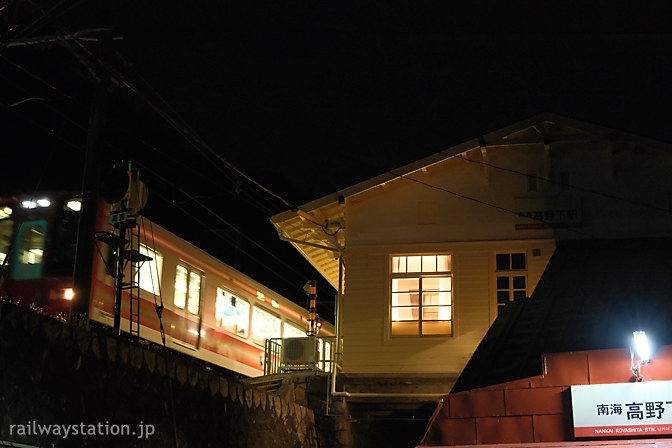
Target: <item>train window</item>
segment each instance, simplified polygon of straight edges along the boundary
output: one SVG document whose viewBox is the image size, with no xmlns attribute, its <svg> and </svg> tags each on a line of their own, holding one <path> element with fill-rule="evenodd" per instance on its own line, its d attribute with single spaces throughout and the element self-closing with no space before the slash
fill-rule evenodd
<svg viewBox="0 0 672 448">
<path fill-rule="evenodd" d="M 215 306 L 216 325 L 243 338 L 248 338 L 250 306 L 248 302 L 233 295 L 221 288 L 217 288 L 217 294 Z"/>
<path fill-rule="evenodd" d="M 200 310 L 200 292 L 201 276 L 199 272 L 181 265 L 177 265 L 174 298 L 174 303 L 176 307 L 183 309 L 186 307 L 189 312 L 193 314 L 198 314 Z"/>
<path fill-rule="evenodd" d="M 13 220 L 5 219 L 0 221 L 0 265 L 4 263 L 8 253 L 13 229 Z M 0 207 L 0 213 L 2 210 Z"/>
<path fill-rule="evenodd" d="M 264 345 L 266 339 L 275 338 L 281 338 L 281 322 L 278 317 L 260 308 L 255 306 L 253 310 L 252 327 L 252 333 L 255 343 L 260 345 Z"/>
<path fill-rule="evenodd" d="M 53 225 L 54 233 L 51 239 L 51 244 L 49 253 L 50 260 L 47 264 L 48 269 L 47 276 L 71 276 L 73 271 L 75 259 L 77 240 L 79 213 L 64 209 L 56 210 L 57 215 Z"/>
<path fill-rule="evenodd" d="M 152 258 L 152 260 L 140 264 L 137 274 L 137 281 L 140 288 L 155 295 L 159 295 L 159 286 L 162 274 L 162 263 L 163 259 L 162 255 L 142 244 L 140 244 L 139 251 L 141 254 Z"/>
<path fill-rule="evenodd" d="M 18 280 L 25 279 L 39 278 L 41 274 L 46 232 L 46 221 L 42 220 L 22 223 L 16 240 L 18 248 L 15 260 L 17 261 L 14 271 L 14 278 Z"/>
<path fill-rule="evenodd" d="M 306 331 L 286 322 L 285 322 L 283 326 L 283 336 L 284 338 L 295 337 L 305 337 L 306 335 Z"/>
</svg>

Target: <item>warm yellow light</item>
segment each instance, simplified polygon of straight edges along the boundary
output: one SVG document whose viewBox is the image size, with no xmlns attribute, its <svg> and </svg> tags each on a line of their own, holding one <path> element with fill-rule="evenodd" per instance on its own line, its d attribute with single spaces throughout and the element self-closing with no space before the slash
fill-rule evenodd
<svg viewBox="0 0 672 448">
<path fill-rule="evenodd" d="M 0 219 L 5 219 L 11 217 L 12 213 L 12 208 L 7 206 L 0 208 Z"/>
<path fill-rule="evenodd" d="M 74 297 L 74 291 L 72 288 L 68 288 L 64 290 L 64 299 L 68 300 L 72 300 Z"/>
</svg>

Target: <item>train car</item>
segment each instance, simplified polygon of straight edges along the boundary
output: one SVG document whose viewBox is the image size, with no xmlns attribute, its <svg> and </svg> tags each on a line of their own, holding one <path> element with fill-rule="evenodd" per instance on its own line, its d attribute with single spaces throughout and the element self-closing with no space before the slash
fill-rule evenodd
<svg viewBox="0 0 672 448">
<path fill-rule="evenodd" d="M 132 319 L 130 289 L 123 290 L 120 329 L 129 333 L 136 318 L 140 337 L 161 344 L 160 324 L 155 307 L 163 305 L 161 318 L 168 347 L 247 376 L 263 375 L 266 340 L 306 336 L 308 313 L 301 307 L 146 218 L 139 216 L 133 231 L 140 260 L 125 267 L 124 278 L 127 285 L 134 284 L 140 313 Z M 74 195 L 60 193 L 0 201 L 0 258 L 4 272 L 0 292 L 4 298 L 31 306 L 50 314 L 68 313 L 73 295 L 73 269 L 78 218 L 82 202 Z M 88 308 L 90 320 L 111 326 L 114 322 L 115 282 L 115 249 L 104 240 L 96 242 L 92 263 L 92 274 Z M 317 339 L 319 354 L 318 370 L 330 370 L 329 358 L 332 352 L 334 331 L 332 326 L 325 322 Z M 99 235 L 112 233 L 109 206 L 100 200 L 97 210 L 95 229 Z"/>
</svg>

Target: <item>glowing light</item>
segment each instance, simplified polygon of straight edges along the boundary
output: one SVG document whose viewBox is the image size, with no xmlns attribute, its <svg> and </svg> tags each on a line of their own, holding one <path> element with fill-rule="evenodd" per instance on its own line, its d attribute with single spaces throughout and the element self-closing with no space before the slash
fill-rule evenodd
<svg viewBox="0 0 672 448">
<path fill-rule="evenodd" d="M 64 299 L 68 300 L 72 300 L 74 297 L 74 291 L 72 288 L 68 288 L 64 290 Z"/>
<path fill-rule="evenodd" d="M 5 219 L 11 217 L 12 213 L 12 208 L 10 207 L 5 206 L 5 207 L 0 208 L 0 219 Z"/>
<path fill-rule="evenodd" d="M 48 207 L 52 204 L 51 203 L 48 199 L 44 198 L 37 200 L 37 205 L 40 207 Z"/>
<path fill-rule="evenodd" d="M 645 363 L 649 361 L 651 356 L 650 349 L 646 335 L 644 331 L 637 331 L 633 332 L 635 347 L 636 352 L 642 363 Z"/>
<path fill-rule="evenodd" d="M 82 206 L 81 202 L 82 201 L 77 199 L 77 200 L 74 199 L 72 200 L 67 201 L 66 205 L 66 209 L 73 211 L 80 211 Z"/>
<path fill-rule="evenodd" d="M 37 207 L 37 206 L 36 202 L 32 201 L 22 201 L 21 204 L 23 208 L 32 209 Z"/>
<path fill-rule="evenodd" d="M 272 302 L 271 303 L 274 308 L 279 309 L 280 305 L 279 304 L 276 300 L 272 300 Z"/>
</svg>

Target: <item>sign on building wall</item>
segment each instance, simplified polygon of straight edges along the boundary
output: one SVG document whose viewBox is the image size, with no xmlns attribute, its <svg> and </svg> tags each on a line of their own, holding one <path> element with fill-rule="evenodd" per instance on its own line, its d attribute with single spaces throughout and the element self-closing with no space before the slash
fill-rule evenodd
<svg viewBox="0 0 672 448">
<path fill-rule="evenodd" d="M 574 434 L 577 437 L 611 437 L 620 436 L 672 434 L 672 381 L 652 381 L 650 382 L 606 384 L 571 386 Z"/>
<path fill-rule="evenodd" d="M 518 216 L 515 226 L 515 230 L 531 230 L 553 228 L 563 228 L 580 227 L 584 224 L 581 212 L 580 198 L 575 196 L 544 196 L 546 197 L 526 198 L 515 198 Z"/>
</svg>

